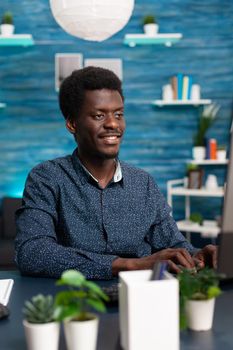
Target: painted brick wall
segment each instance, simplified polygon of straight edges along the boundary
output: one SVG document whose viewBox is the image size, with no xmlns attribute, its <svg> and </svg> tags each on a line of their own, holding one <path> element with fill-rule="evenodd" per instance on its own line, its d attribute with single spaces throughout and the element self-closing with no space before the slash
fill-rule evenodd
<svg viewBox="0 0 233 350">
<path fill-rule="evenodd" d="M 75 145 L 72 138 L 65 129 L 63 120 L 57 104 L 57 95 L 54 89 L 54 55 L 58 52 L 82 52 L 85 58 L 122 58 L 124 70 L 124 88 L 126 100 L 126 108 L 127 130 L 121 152 L 121 158 L 150 172 L 155 178 L 164 193 L 166 193 L 166 182 L 170 179 L 183 177 L 187 160 L 191 158 L 192 139 L 197 123 L 198 109 L 192 107 L 158 108 L 153 107 L 150 102 L 161 97 L 161 86 L 167 83 L 170 77 L 178 72 L 192 74 L 195 82 L 201 85 L 203 97 L 212 99 L 222 106 L 218 119 L 210 132 L 211 137 L 216 137 L 219 143 L 225 143 L 228 137 L 232 105 L 233 79 L 233 39 L 232 35 L 233 21 L 233 2 L 229 0 L 183 0 L 137 0 L 131 20 L 122 31 L 103 43 L 88 42 L 69 36 L 56 24 L 50 12 L 48 0 L 6 0 L 0 3 L 0 14 L 7 10 L 13 11 L 16 33 L 31 33 L 36 41 L 36 45 L 31 48 L 0 48 L 0 101 L 7 103 L 7 108 L 0 111 L 0 197 L 21 195 L 25 179 L 29 170 L 39 162 L 72 152 Z M 183 32 L 183 40 L 170 48 L 163 46 L 140 46 L 132 48 L 123 45 L 123 38 L 125 33 L 140 33 L 142 14 L 154 13 L 159 17 L 160 32 Z M 215 204 L 207 206 L 207 213 L 212 215 Z M 179 213 L 182 209 L 182 199 L 176 205 Z M 224 169 L 216 170 L 218 174 L 223 175 Z M 196 199 L 197 204 L 202 201 Z"/>
</svg>

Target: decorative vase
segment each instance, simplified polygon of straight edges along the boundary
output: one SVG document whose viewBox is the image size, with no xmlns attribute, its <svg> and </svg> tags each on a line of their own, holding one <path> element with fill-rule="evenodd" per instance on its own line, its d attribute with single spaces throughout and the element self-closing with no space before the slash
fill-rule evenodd
<svg viewBox="0 0 233 350">
<path fill-rule="evenodd" d="M 48 323 L 40 324 L 29 323 L 28 321 L 24 320 L 23 319 L 23 324 L 25 332 L 27 346 L 28 350 L 38 350 L 45 349 L 54 350 L 58 350 L 59 336 L 60 328 L 60 324 L 57 322 L 52 322 Z"/>
<path fill-rule="evenodd" d="M 206 150 L 204 146 L 194 146 L 192 150 L 192 155 L 194 160 L 200 161 L 205 159 L 206 154 Z"/>
<path fill-rule="evenodd" d="M 155 36 L 158 32 L 159 28 L 158 24 L 154 23 L 148 23 L 150 24 L 145 24 L 143 28 L 144 28 L 144 33 L 149 36 Z"/>
<path fill-rule="evenodd" d="M 187 320 L 189 330 L 190 329 L 196 331 L 206 331 L 212 328 L 214 311 L 215 302 L 215 298 L 211 298 L 213 299 L 203 300 L 190 300 L 186 301 L 185 309 Z"/>
<path fill-rule="evenodd" d="M 1 24 L 0 28 L 1 30 L 1 35 L 4 36 L 9 36 L 13 35 L 15 27 L 13 26 L 15 25 L 9 24 Z"/>
<path fill-rule="evenodd" d="M 95 318 L 90 320 L 84 321 L 70 321 L 64 322 L 64 329 L 67 348 L 69 350 L 95 350 L 96 348 L 97 343 L 98 329 L 99 320 L 96 316 Z"/>
</svg>

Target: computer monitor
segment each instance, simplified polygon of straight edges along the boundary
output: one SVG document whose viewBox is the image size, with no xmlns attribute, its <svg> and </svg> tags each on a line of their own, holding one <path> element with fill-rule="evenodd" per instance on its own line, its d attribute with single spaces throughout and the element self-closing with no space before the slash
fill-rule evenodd
<svg viewBox="0 0 233 350">
<path fill-rule="evenodd" d="M 222 222 L 222 226 L 221 230 L 219 247 L 218 260 L 218 272 L 224 275 L 228 279 L 233 279 L 233 123 L 232 121 L 230 140 L 229 161 L 227 171 L 226 184 L 224 200 L 223 207 Z"/>
</svg>

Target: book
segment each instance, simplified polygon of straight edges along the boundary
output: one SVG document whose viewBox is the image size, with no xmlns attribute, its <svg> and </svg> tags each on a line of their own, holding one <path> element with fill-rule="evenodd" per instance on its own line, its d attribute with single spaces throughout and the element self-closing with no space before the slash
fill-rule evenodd
<svg viewBox="0 0 233 350">
<path fill-rule="evenodd" d="M 182 100 L 183 83 L 183 74 L 179 73 L 177 75 L 177 90 L 178 100 Z"/>
<path fill-rule="evenodd" d="M 209 147 L 210 159 L 217 159 L 217 144 L 216 139 L 212 138 L 209 141 Z"/>
<path fill-rule="evenodd" d="M 178 87 L 177 80 L 177 76 L 172 76 L 170 81 L 171 83 L 172 88 L 173 92 L 173 99 L 176 100 L 178 99 L 177 88 Z"/>
<path fill-rule="evenodd" d="M 189 80 L 189 76 L 185 75 L 183 78 L 182 94 L 182 100 L 187 100 L 188 98 L 188 92 Z"/>
<path fill-rule="evenodd" d="M 0 303 L 4 305 L 5 306 L 7 305 L 9 300 L 13 285 L 14 281 L 13 279 L 1 279 L 0 282 Z"/>
<path fill-rule="evenodd" d="M 192 76 L 189 75 L 188 90 L 187 99 L 190 100 L 191 98 L 191 92 L 193 80 Z"/>
</svg>

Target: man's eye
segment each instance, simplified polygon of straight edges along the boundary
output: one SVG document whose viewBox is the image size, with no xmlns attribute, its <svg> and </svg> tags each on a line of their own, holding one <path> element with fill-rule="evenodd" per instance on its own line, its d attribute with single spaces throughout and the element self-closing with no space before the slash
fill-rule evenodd
<svg viewBox="0 0 233 350">
<path fill-rule="evenodd" d="M 104 119 L 104 115 L 102 114 L 96 114 L 94 117 L 95 120 L 100 120 Z"/>
<path fill-rule="evenodd" d="M 116 118 L 119 119 L 123 118 L 124 116 L 123 112 L 116 112 L 115 115 Z"/>
</svg>

